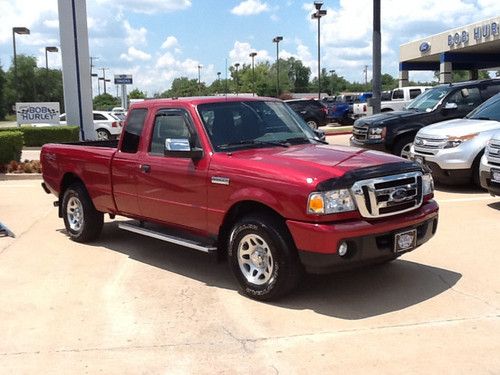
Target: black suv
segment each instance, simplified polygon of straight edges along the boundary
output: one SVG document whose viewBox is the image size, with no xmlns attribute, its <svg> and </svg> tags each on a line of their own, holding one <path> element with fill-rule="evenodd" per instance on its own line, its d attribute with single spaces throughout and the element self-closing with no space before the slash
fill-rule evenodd
<svg viewBox="0 0 500 375">
<path fill-rule="evenodd" d="M 284 100 L 292 109 L 294 111 L 303 118 L 310 127 L 315 130 L 320 126 L 325 126 L 328 122 L 327 115 L 328 111 L 327 107 L 322 103 L 314 99 L 294 99 L 290 100 Z"/>
<path fill-rule="evenodd" d="M 500 79 L 489 79 L 485 80 L 473 81 L 439 85 L 424 92 L 411 102 L 406 109 L 402 111 L 386 112 L 356 120 L 353 127 L 353 135 L 350 140 L 350 144 L 354 146 L 383 151 L 407 158 L 415 136 L 419 129 L 431 124 L 447 120 L 464 117 L 480 104 L 500 91 Z"/>
</svg>

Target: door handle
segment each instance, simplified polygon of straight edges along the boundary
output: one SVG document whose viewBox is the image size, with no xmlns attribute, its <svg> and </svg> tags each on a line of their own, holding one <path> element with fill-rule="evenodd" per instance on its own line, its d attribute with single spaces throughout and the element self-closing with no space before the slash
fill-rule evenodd
<svg viewBox="0 0 500 375">
<path fill-rule="evenodd" d="M 149 173 L 151 169 L 151 166 L 146 164 L 141 164 L 140 166 L 140 170 L 144 173 Z"/>
</svg>

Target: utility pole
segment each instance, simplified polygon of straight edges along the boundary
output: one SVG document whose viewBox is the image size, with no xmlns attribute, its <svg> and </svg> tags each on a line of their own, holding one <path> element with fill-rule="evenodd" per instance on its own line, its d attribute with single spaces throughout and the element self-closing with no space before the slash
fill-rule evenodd
<svg viewBox="0 0 500 375">
<path fill-rule="evenodd" d="M 109 68 L 103 68 L 105 67 L 101 68 L 99 69 L 101 69 L 103 73 L 103 78 L 102 76 L 103 82 L 103 89 L 105 95 L 106 93 L 106 81 L 107 83 L 105 73 L 106 70 L 109 70 Z M 109 80 L 108 81 L 109 83 Z"/>
<path fill-rule="evenodd" d="M 93 77 L 98 77 L 98 75 L 97 73 L 93 73 L 93 68 L 95 65 L 93 63 L 94 60 L 98 60 L 100 58 L 96 57 L 92 57 L 91 55 L 90 60 L 90 66 L 91 84 L 91 94 L 93 98 L 93 90 L 92 83 Z M 99 82 L 98 83 L 99 85 Z"/>
<path fill-rule="evenodd" d="M 364 71 L 365 79 L 365 86 L 367 83 L 367 79 L 368 65 L 365 65 L 364 68 L 363 73 Z"/>
</svg>

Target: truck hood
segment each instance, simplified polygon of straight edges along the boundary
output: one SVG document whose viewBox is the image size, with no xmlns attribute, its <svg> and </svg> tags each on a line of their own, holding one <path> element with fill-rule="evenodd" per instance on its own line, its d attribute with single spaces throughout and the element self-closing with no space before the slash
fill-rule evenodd
<svg viewBox="0 0 500 375">
<path fill-rule="evenodd" d="M 465 119 L 455 119 L 442 122 L 427 126 L 422 129 L 418 132 L 419 136 L 431 138 L 445 138 L 448 136 L 454 136 L 459 137 L 475 133 L 478 133 L 500 129 L 500 122 L 491 120 L 481 120 L 469 119 L 463 118 Z"/>
<path fill-rule="evenodd" d="M 233 152 L 230 157 L 238 160 L 240 166 L 245 164 L 245 159 L 250 163 L 246 173 L 252 173 L 256 164 L 260 164 L 258 169 L 262 178 L 265 174 L 269 179 L 288 180 L 304 180 L 310 177 L 319 182 L 344 175 L 347 172 L 357 169 L 376 166 L 391 163 L 400 163 L 406 161 L 398 157 L 375 151 L 337 145 L 321 145 L 308 144 L 304 145 L 297 145 L 286 148 L 275 147 L 255 149 Z"/>
<path fill-rule="evenodd" d="M 396 122 L 402 119 L 411 118 L 416 119 L 420 117 L 425 117 L 429 112 L 419 112 L 412 110 L 404 110 L 402 111 L 395 111 L 385 112 L 363 118 L 356 121 L 355 125 L 363 126 L 364 125 L 384 125 L 392 122 Z"/>
</svg>

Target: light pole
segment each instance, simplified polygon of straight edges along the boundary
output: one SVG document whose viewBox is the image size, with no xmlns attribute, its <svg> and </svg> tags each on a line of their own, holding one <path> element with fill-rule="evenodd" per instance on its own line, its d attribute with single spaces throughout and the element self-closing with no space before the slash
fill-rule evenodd
<svg viewBox="0 0 500 375">
<path fill-rule="evenodd" d="M 14 77 L 15 83 L 16 99 L 17 102 L 18 98 L 18 92 L 17 73 L 17 60 L 16 49 L 15 34 L 24 35 L 28 35 L 30 34 L 30 30 L 28 28 L 24 27 L 13 27 L 12 29 L 13 43 L 14 63 Z"/>
<path fill-rule="evenodd" d="M 220 89 L 221 81 L 220 79 L 221 73 L 220 70 L 218 73 L 217 71 L 218 81 L 217 93 L 220 93 Z"/>
<path fill-rule="evenodd" d="M 202 65 L 198 65 L 198 92 L 201 97 L 201 71 Z"/>
<path fill-rule="evenodd" d="M 104 94 L 108 93 L 106 91 L 106 82 L 110 82 L 109 78 L 107 81 L 105 74 L 105 71 L 110 69 L 108 68 L 98 68 L 101 69 L 103 73 L 103 77 L 101 78 L 103 81 L 103 86 L 104 90 L 103 88 Z"/>
<path fill-rule="evenodd" d="M 334 83 L 333 79 L 334 79 L 335 70 L 331 69 L 333 70 L 329 70 L 329 71 L 331 75 L 331 96 L 333 96 L 334 90 Z"/>
<path fill-rule="evenodd" d="M 52 46 L 48 46 L 46 47 L 45 48 L 46 67 L 47 72 L 48 70 L 48 52 L 59 52 L 58 47 Z"/>
<path fill-rule="evenodd" d="M 283 37 L 281 36 L 275 36 L 277 37 L 273 38 L 273 43 L 276 43 L 276 61 L 277 77 L 276 96 L 277 97 L 279 97 L 279 93 L 280 89 L 279 84 L 279 42 L 283 40 Z"/>
<path fill-rule="evenodd" d="M 328 11 L 324 10 L 320 10 L 323 4 L 323 2 L 314 1 L 314 5 L 317 11 L 311 15 L 311 19 L 317 19 L 318 21 L 318 100 L 322 99 L 321 98 L 321 81 L 320 74 L 321 76 L 320 63 L 320 21 L 321 17 L 326 15 Z"/>
<path fill-rule="evenodd" d="M 255 74 L 254 63 L 254 59 L 257 54 L 257 52 L 252 52 L 248 55 L 252 58 L 252 82 L 253 80 L 252 87 L 252 96 L 255 96 Z"/>
<path fill-rule="evenodd" d="M 235 63 L 236 73 L 235 72 L 236 78 L 236 95 L 238 95 L 239 91 L 239 86 L 238 73 L 238 69 L 240 65 L 239 63 Z"/>
</svg>

